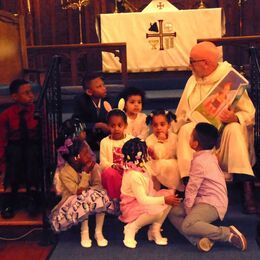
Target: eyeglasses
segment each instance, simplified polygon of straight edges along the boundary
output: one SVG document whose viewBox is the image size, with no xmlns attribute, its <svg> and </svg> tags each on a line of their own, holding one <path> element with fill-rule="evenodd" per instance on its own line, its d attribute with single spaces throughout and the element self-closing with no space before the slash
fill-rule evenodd
<svg viewBox="0 0 260 260">
<path fill-rule="evenodd" d="M 189 59 L 191 60 L 189 61 L 191 65 L 195 63 L 201 62 L 206 60 L 204 59 L 197 60 L 193 60 Z"/>
</svg>

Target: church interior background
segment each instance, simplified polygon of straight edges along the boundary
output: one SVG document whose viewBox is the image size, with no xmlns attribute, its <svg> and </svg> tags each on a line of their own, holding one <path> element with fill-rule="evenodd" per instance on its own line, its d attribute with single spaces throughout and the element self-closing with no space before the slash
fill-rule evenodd
<svg viewBox="0 0 260 260">
<path fill-rule="evenodd" d="M 65 9 L 64 7 L 68 1 L 56 0 L 18 0 L 14 1 L 6 0 L 0 0 L 0 9 L 16 14 L 24 15 L 25 19 L 26 37 L 27 46 L 44 45 L 71 44 L 75 44 L 80 42 L 79 25 L 79 10 L 70 8 Z M 243 0 L 206 0 L 202 1 L 196 0 L 171 0 L 170 3 L 180 10 L 197 9 L 202 2 L 206 8 L 222 8 L 224 12 L 226 21 L 226 32 L 225 36 L 238 36 L 255 35 L 260 34 L 260 2 L 256 0 L 247 1 Z M 149 4 L 150 0 L 140 0 L 124 1 L 129 5 L 122 5 L 123 1 L 103 0 L 94 0 L 84 1 L 72 1 L 70 2 L 82 3 L 81 11 L 82 31 L 82 39 L 83 43 L 94 43 L 99 42 L 96 31 L 96 21 L 100 14 L 118 12 L 141 11 Z M 241 55 L 236 55 L 238 49 L 233 46 L 226 46 L 224 52 L 225 58 L 233 64 L 240 65 L 247 62 L 248 56 L 246 52 Z M 91 65 L 95 67 L 92 57 L 97 57 L 94 53 L 93 55 L 84 61 L 91 60 Z M 88 64 L 83 65 L 88 67 Z"/>
</svg>

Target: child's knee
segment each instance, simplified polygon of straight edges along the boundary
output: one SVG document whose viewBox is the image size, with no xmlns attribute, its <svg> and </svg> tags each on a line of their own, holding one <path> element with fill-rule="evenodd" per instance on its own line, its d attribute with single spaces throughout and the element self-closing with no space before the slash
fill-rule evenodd
<svg viewBox="0 0 260 260">
<path fill-rule="evenodd" d="M 186 235 L 191 235 L 191 227 L 195 224 L 194 221 L 187 219 L 185 219 L 182 224 L 181 227 L 181 231 Z"/>
</svg>

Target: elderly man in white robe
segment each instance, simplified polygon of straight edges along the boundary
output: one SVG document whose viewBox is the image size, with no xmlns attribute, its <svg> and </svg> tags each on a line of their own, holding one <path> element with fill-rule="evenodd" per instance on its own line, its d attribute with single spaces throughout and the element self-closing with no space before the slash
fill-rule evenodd
<svg viewBox="0 0 260 260">
<path fill-rule="evenodd" d="M 256 205 L 254 199 L 253 188 L 254 174 L 251 166 L 255 163 L 254 155 L 253 136 L 252 132 L 255 118 L 255 108 L 246 91 L 245 91 L 234 109 L 229 108 L 221 112 L 220 119 L 225 125 L 224 129 L 222 133 L 219 147 L 216 152 L 219 160 L 220 165 L 223 171 L 233 175 L 234 181 L 238 181 L 243 184 L 243 195 L 245 213 L 252 214 L 256 213 Z M 201 42 L 193 47 L 190 53 L 190 66 L 192 70 L 192 75 L 188 80 L 176 111 L 177 119 L 177 123 L 173 123 L 172 127 L 174 132 L 178 134 L 177 156 L 180 173 L 183 179 L 189 175 L 190 163 L 192 159 L 194 151 L 190 149 L 189 142 L 191 133 L 196 124 L 189 119 L 189 112 L 207 95 L 214 85 L 217 82 L 231 69 L 231 65 L 227 62 L 219 62 L 219 50 L 212 42 Z M 251 138 L 248 130 L 251 128 Z"/>
</svg>

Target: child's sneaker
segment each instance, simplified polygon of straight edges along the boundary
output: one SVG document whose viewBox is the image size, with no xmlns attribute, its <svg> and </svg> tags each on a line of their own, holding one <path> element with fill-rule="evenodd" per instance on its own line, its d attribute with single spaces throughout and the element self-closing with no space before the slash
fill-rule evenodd
<svg viewBox="0 0 260 260">
<path fill-rule="evenodd" d="M 245 251 L 247 248 L 247 241 L 243 234 L 237 230 L 238 229 L 233 226 L 230 226 L 230 231 L 231 233 L 228 241 L 234 246 L 241 250 L 241 251 Z"/>
<path fill-rule="evenodd" d="M 202 238 L 198 241 L 197 246 L 198 249 L 203 252 L 209 252 L 212 248 L 214 244 L 214 242 L 209 239 L 205 237 L 203 238 Z"/>
</svg>

